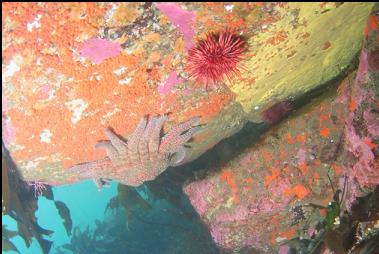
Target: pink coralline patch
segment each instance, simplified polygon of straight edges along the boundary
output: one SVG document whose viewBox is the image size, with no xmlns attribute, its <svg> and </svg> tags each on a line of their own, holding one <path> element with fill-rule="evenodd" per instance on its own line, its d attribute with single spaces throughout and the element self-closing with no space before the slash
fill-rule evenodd
<svg viewBox="0 0 379 254">
<path fill-rule="evenodd" d="M 209 227 L 212 238 L 217 245 L 221 246 L 225 246 L 225 235 L 228 235 L 226 231 L 228 231 L 228 228 L 223 227 L 219 225 L 211 224 Z"/>
<path fill-rule="evenodd" d="M 254 212 L 248 208 L 248 204 L 243 204 L 239 205 L 235 208 L 232 209 L 234 210 L 230 210 L 226 209 L 218 213 L 216 218 L 215 221 L 218 222 L 232 222 L 244 220 L 248 219 Z"/>
<path fill-rule="evenodd" d="M 303 149 L 299 149 L 298 153 L 297 154 L 298 160 L 298 164 L 301 165 L 305 163 L 306 161 L 306 151 Z"/>
<path fill-rule="evenodd" d="M 371 51 L 368 56 L 368 61 L 369 69 L 373 72 L 379 72 L 379 49 L 374 49 L 376 50 Z"/>
<path fill-rule="evenodd" d="M 246 167 L 250 166 L 250 165 L 252 162 L 252 158 L 250 154 L 247 154 L 241 161 L 241 166 Z"/>
<path fill-rule="evenodd" d="M 2 96 L 2 138 L 6 146 L 9 146 L 10 143 L 13 142 L 16 136 L 16 130 L 11 121 L 12 120 L 6 117 L 5 118 L 5 114 L 8 110 L 8 102 L 6 97 Z"/>
<path fill-rule="evenodd" d="M 367 52 L 364 50 L 362 50 L 359 61 L 360 59 L 358 70 L 352 86 L 351 93 L 352 98 L 348 101 L 351 101 L 349 102 L 351 106 L 350 110 L 351 115 L 352 115 L 355 108 L 355 107 L 360 105 L 367 95 L 367 93 L 365 89 L 364 88 L 364 84 L 367 82 L 368 78 L 368 69 L 367 56 Z"/>
<path fill-rule="evenodd" d="M 170 75 L 169 77 L 164 84 L 165 85 L 159 86 L 158 87 L 158 91 L 161 95 L 165 95 L 171 91 L 175 86 L 183 81 L 181 78 L 178 78 L 176 71 L 173 71 Z"/>
<path fill-rule="evenodd" d="M 274 187 L 270 188 L 269 192 L 274 194 L 272 196 L 263 194 L 253 199 L 252 198 L 240 203 L 231 209 L 224 209 L 217 213 L 217 217 L 215 219 L 216 222 L 234 222 L 238 221 L 249 220 L 257 214 L 261 215 L 265 214 L 269 214 L 280 211 L 285 208 L 291 198 L 282 197 L 281 193 L 287 188 L 288 184 L 284 183 Z"/>
<path fill-rule="evenodd" d="M 5 144 L 7 146 L 14 141 L 14 140 L 16 136 L 16 132 L 15 128 L 9 119 L 2 121 L 2 137 Z"/>
<path fill-rule="evenodd" d="M 251 184 L 245 181 L 253 176 L 262 179 L 267 171 L 255 169 L 249 174 L 247 168 L 251 168 L 253 161 L 257 161 L 252 153 L 248 153 L 244 156 L 240 156 L 239 162 L 232 166 L 236 172 L 225 175 L 226 171 L 222 174 L 199 181 L 193 182 L 185 187 L 184 191 L 189 198 L 193 206 L 207 225 L 210 230 L 213 239 L 220 247 L 228 249 L 237 249 L 241 247 L 253 246 L 262 249 L 267 245 L 267 241 L 270 235 L 261 233 L 262 221 L 270 221 L 272 216 L 281 212 L 286 208 L 293 197 L 288 197 L 283 195 L 284 191 L 290 186 L 290 181 L 281 174 L 266 188 L 263 183 L 255 182 Z M 242 171 L 238 171 L 237 165 L 241 165 L 243 160 L 246 165 Z"/>
<path fill-rule="evenodd" d="M 208 195 L 212 188 L 212 187 L 211 183 L 203 181 L 199 181 L 199 182 L 192 183 L 184 187 L 184 192 L 185 192 L 187 196 L 191 197 L 190 201 L 193 206 L 196 210 L 200 216 L 203 216 L 208 209 L 208 204 L 204 199 L 204 195 Z"/>
<path fill-rule="evenodd" d="M 47 85 L 43 86 L 39 91 L 39 95 L 38 93 L 40 99 L 47 99 L 49 96 L 50 91 L 50 87 Z"/>
<path fill-rule="evenodd" d="M 356 185 L 350 176 L 348 179 L 350 191 L 350 195 L 348 195 L 344 202 L 345 202 L 345 205 L 349 211 L 350 211 L 354 204 L 356 200 L 356 198 L 360 196 L 360 195 L 357 184 Z M 339 185 L 339 186 L 343 186 L 342 180 Z"/>
<path fill-rule="evenodd" d="M 240 236 L 242 232 L 237 228 L 239 227 L 230 227 L 224 226 L 227 224 L 225 223 L 218 223 L 212 222 L 209 226 L 209 228 L 213 241 L 219 246 L 223 248 L 230 249 L 235 249 L 235 244 L 237 244 L 238 240 L 236 241 Z M 244 243 L 248 246 L 261 246 L 265 244 L 263 244 L 259 234 L 250 234 L 245 240 L 244 238 Z"/>
<path fill-rule="evenodd" d="M 379 120 L 376 114 L 371 111 L 370 109 L 366 109 L 363 114 L 364 119 L 366 123 L 368 132 L 372 135 L 373 138 L 378 138 L 379 136 Z"/>
<path fill-rule="evenodd" d="M 366 50 L 362 50 L 362 52 L 360 56 L 359 62 L 358 73 L 357 71 L 356 82 L 357 82 L 361 83 L 366 81 L 367 76 L 368 72 L 368 61 L 367 52 Z"/>
<path fill-rule="evenodd" d="M 120 44 L 115 42 L 109 41 L 104 39 L 92 38 L 85 42 L 84 46 L 81 51 L 81 56 L 90 58 L 92 62 L 96 63 L 94 64 L 99 64 L 105 60 L 105 59 L 117 56 L 121 52 L 121 48 Z"/>
<path fill-rule="evenodd" d="M 275 198 L 279 200 L 279 202 L 276 201 L 276 209 L 280 209 L 286 205 L 289 201 L 289 199 L 282 196 L 282 195 L 285 191 L 290 185 L 289 180 L 284 178 L 283 178 L 275 184 L 270 185 L 268 188 L 269 193 Z"/>
<path fill-rule="evenodd" d="M 362 87 L 363 82 L 360 82 L 358 78 L 359 73 L 358 72 L 357 77 L 355 82 L 358 84 L 355 87 L 355 93 L 354 91 L 355 97 L 355 103 L 356 105 L 360 105 L 366 96 L 366 90 Z M 360 78 L 364 78 L 366 76 L 364 76 Z"/>
<path fill-rule="evenodd" d="M 316 229 L 312 227 L 308 229 L 307 232 L 310 237 L 311 237 L 315 234 L 316 230 Z"/>
<path fill-rule="evenodd" d="M 358 159 L 353 166 L 351 171 L 351 175 L 358 181 L 361 186 L 366 186 L 379 184 L 379 171 L 373 167 L 375 157 L 369 146 L 364 141 L 364 140 L 357 135 L 352 126 L 348 126 L 346 129 L 346 141 L 347 149 Z"/>
<path fill-rule="evenodd" d="M 8 111 L 8 102 L 6 97 L 4 96 L 2 96 L 2 113 L 4 113 Z"/>
<path fill-rule="evenodd" d="M 288 254 L 290 250 L 290 246 L 289 248 L 287 245 L 284 245 L 280 246 L 280 247 L 278 251 L 278 254 Z"/>
<path fill-rule="evenodd" d="M 350 86 L 349 86 L 347 81 L 343 81 L 343 82 L 340 87 L 338 91 L 338 95 L 335 100 L 337 102 L 343 104 L 345 104 L 349 102 L 351 93 Z"/>
<path fill-rule="evenodd" d="M 172 3 L 157 3 L 156 6 L 170 21 L 173 24 L 177 27 L 179 31 L 183 34 L 185 42 L 185 48 L 188 49 L 192 47 L 193 45 L 193 38 L 195 33 L 193 27 L 195 18 L 195 14 L 189 11 L 183 10 L 179 5 Z"/>
<path fill-rule="evenodd" d="M 187 88 L 185 89 L 184 89 L 182 93 L 184 94 L 182 95 L 190 95 L 192 92 L 192 90 L 188 88 Z"/>
<path fill-rule="evenodd" d="M 345 135 L 346 137 L 346 148 L 350 153 L 354 155 L 355 159 L 349 171 L 351 177 L 355 179 L 359 184 L 361 186 L 372 186 L 379 183 L 379 171 L 375 167 L 375 156 L 370 145 L 374 145 L 369 137 L 363 136 L 361 137 L 357 132 L 353 124 L 353 120 L 355 117 L 355 111 L 351 111 L 346 121 Z M 368 73 L 367 52 L 362 49 L 358 71 L 352 87 L 353 92 L 352 95 L 357 105 L 361 105 L 362 101 L 370 101 L 370 93 L 367 93 L 364 88 L 368 78 Z M 367 107 L 363 113 L 363 118 L 367 126 L 368 133 L 375 137 L 378 133 L 377 125 L 374 114 L 372 115 L 370 107 Z"/>
</svg>

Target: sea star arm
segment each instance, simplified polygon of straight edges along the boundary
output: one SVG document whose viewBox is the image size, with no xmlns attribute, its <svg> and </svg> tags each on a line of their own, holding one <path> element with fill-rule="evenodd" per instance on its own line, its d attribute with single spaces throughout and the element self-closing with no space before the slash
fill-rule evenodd
<svg viewBox="0 0 379 254">
<path fill-rule="evenodd" d="M 192 128 L 192 126 L 198 124 L 199 120 L 200 122 L 200 117 L 194 117 L 189 120 L 188 121 L 178 125 L 171 130 L 163 137 L 159 150 L 163 153 L 170 153 L 174 152 L 178 149 L 191 138 L 194 133 L 200 130 L 200 126 L 196 126 Z"/>
<path fill-rule="evenodd" d="M 108 156 L 112 161 L 116 160 L 119 155 L 119 153 L 115 147 L 114 147 L 110 141 L 102 141 L 95 145 L 95 148 L 102 148 L 106 150 Z"/>
<path fill-rule="evenodd" d="M 145 117 L 141 119 L 136 128 L 136 129 L 130 137 L 128 141 L 128 147 L 127 145 L 128 151 L 128 153 L 131 161 L 135 161 L 139 160 L 138 144 L 140 140 L 141 135 L 143 134 L 146 127 L 147 121 L 147 120 Z"/>
<path fill-rule="evenodd" d="M 157 118 L 155 117 L 151 117 L 151 118 L 148 122 L 144 131 L 138 144 L 138 148 L 140 160 L 143 164 L 149 161 L 149 149 L 148 144 L 154 130 L 156 123 Z"/>
<path fill-rule="evenodd" d="M 150 119 L 142 118 L 135 130 L 129 138 L 127 142 L 111 130 L 107 129 L 106 134 L 110 140 L 98 143 L 96 147 L 105 149 L 108 156 L 101 160 L 80 164 L 71 168 L 79 175 L 79 179 L 93 178 L 99 187 L 103 187 L 104 179 L 112 179 L 118 181 L 123 184 L 134 186 L 138 186 L 146 181 L 153 180 L 169 166 L 175 166 L 179 164 L 185 159 L 186 153 L 185 143 L 189 141 L 194 134 L 200 130 L 200 126 L 195 126 L 199 121 L 200 117 L 195 117 L 171 129 L 162 139 L 160 136 L 163 126 L 168 117 L 167 115 L 152 117 Z"/>
<path fill-rule="evenodd" d="M 108 137 L 113 147 L 117 150 L 119 154 L 127 153 L 127 144 L 117 135 L 110 129 L 109 128 L 105 130 L 106 134 Z"/>
<path fill-rule="evenodd" d="M 165 115 L 158 117 L 158 119 L 156 120 L 156 124 L 154 129 L 149 140 L 148 146 L 150 158 L 150 160 L 155 160 L 158 158 L 159 152 L 160 137 L 160 133 L 164 124 L 168 117 L 167 115 Z"/>
<path fill-rule="evenodd" d="M 169 151 L 171 152 L 176 151 L 182 147 L 183 145 L 184 144 L 188 142 L 196 132 L 197 132 L 202 128 L 199 126 L 197 126 L 190 129 L 176 138 L 172 143 L 170 146 Z"/>
</svg>

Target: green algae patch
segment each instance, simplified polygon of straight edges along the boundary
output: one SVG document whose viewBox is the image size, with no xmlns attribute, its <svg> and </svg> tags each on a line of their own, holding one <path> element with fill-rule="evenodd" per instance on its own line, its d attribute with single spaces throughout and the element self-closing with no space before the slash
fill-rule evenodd
<svg viewBox="0 0 379 254">
<path fill-rule="evenodd" d="M 236 99 L 242 106 L 243 110 L 247 113 L 251 113 L 254 119 L 254 111 L 264 107 L 269 103 L 298 97 L 303 94 L 320 86 L 338 76 L 342 71 L 347 69 L 356 57 L 361 48 L 364 34 L 364 30 L 367 19 L 373 4 L 369 3 L 322 4 L 317 3 L 289 3 L 287 8 L 279 9 L 284 17 L 272 25 L 267 27 L 263 26 L 262 31 L 248 39 L 249 47 L 248 58 L 243 63 L 245 69 L 241 74 L 241 78 L 228 84 L 231 89 L 236 95 Z"/>
</svg>

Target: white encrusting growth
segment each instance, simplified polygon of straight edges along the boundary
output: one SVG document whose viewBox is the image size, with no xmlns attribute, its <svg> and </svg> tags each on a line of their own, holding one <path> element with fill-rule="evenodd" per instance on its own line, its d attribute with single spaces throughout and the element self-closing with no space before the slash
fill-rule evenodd
<svg viewBox="0 0 379 254">
<path fill-rule="evenodd" d="M 40 28 L 41 26 L 41 24 L 39 22 L 42 17 L 42 15 L 41 14 L 37 14 L 36 17 L 32 23 L 28 23 L 27 26 L 27 31 L 32 32 L 34 28 Z"/>
<path fill-rule="evenodd" d="M 226 11 L 231 12 L 233 11 L 234 5 L 232 4 L 228 4 L 224 6 L 224 7 Z"/>
<path fill-rule="evenodd" d="M 118 76 L 120 76 L 124 73 L 126 73 L 124 72 L 128 69 L 127 68 L 123 66 L 124 67 L 120 67 L 120 68 L 113 71 L 114 74 Z"/>
<path fill-rule="evenodd" d="M 51 141 L 52 134 L 49 129 L 44 129 L 40 135 L 40 142 L 48 143 L 52 142 Z"/>
<path fill-rule="evenodd" d="M 81 99 L 76 99 L 65 103 L 65 104 L 72 113 L 73 114 L 71 120 L 73 124 L 77 123 L 81 118 L 83 111 L 88 107 L 88 103 Z"/>
<path fill-rule="evenodd" d="M 132 78 L 131 77 L 127 77 L 125 78 L 118 81 L 118 82 L 120 85 L 124 85 L 129 84 Z"/>
<path fill-rule="evenodd" d="M 3 79 L 13 76 L 14 74 L 15 73 L 20 70 L 20 68 L 16 61 L 16 59 L 12 59 L 10 63 L 6 67 L 5 72 L 3 74 Z"/>
</svg>

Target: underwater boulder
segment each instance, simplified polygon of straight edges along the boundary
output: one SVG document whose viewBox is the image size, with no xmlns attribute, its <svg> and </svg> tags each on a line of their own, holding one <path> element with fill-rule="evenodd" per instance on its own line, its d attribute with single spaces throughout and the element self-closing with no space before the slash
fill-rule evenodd
<svg viewBox="0 0 379 254">
<path fill-rule="evenodd" d="M 378 229 L 374 226 L 378 211 L 376 203 L 379 181 L 378 160 L 379 94 L 379 77 L 376 69 L 369 60 L 374 58 L 378 48 L 379 29 L 371 24 L 378 24 L 378 18 L 373 11 L 368 20 L 363 47 L 360 56 L 358 69 L 348 74 L 346 78 L 329 85 L 329 90 L 320 96 L 305 97 L 290 107 L 287 101 L 276 105 L 271 113 L 263 113 L 267 119 L 275 119 L 279 108 L 290 109 L 293 113 L 275 125 L 276 121 L 265 121 L 272 128 L 256 141 L 254 140 L 233 158 L 213 167 L 210 165 L 201 175 L 186 183 L 184 190 L 194 207 L 208 227 L 215 242 L 227 253 L 240 253 L 245 250 L 269 253 L 292 253 L 290 249 L 312 254 L 321 249 L 329 249 L 338 254 L 364 245 L 364 240 L 369 241 L 379 234 Z M 361 229 L 362 233 L 357 232 L 357 224 Z M 359 234 L 365 235 L 364 239 L 358 238 Z M 283 110 L 286 116 L 288 110 Z"/>
<path fill-rule="evenodd" d="M 224 139 L 238 132 L 249 121 L 261 122 L 261 113 L 281 101 L 293 100 L 322 86 L 348 69 L 356 57 L 361 47 L 365 22 L 374 3 L 169 3 L 4 3 L 3 8 L 3 138 L 24 179 L 55 185 L 73 183 L 81 180 L 75 173 L 66 169 L 76 165 L 98 160 L 107 155 L 105 151 L 93 148 L 99 141 L 107 138 L 103 129 L 110 127 L 124 138 L 130 135 L 144 116 L 170 114 L 170 120 L 165 127 L 165 131 L 182 122 L 200 116 L 204 131 L 195 134 L 190 147 L 186 147 L 185 157 L 181 159 L 182 163 L 192 161 Z M 219 33 L 228 30 L 245 41 L 246 47 L 242 54 L 240 74 L 226 76 L 208 87 L 204 84 L 193 79 L 187 71 L 188 52 L 211 32 Z"/>
</svg>

